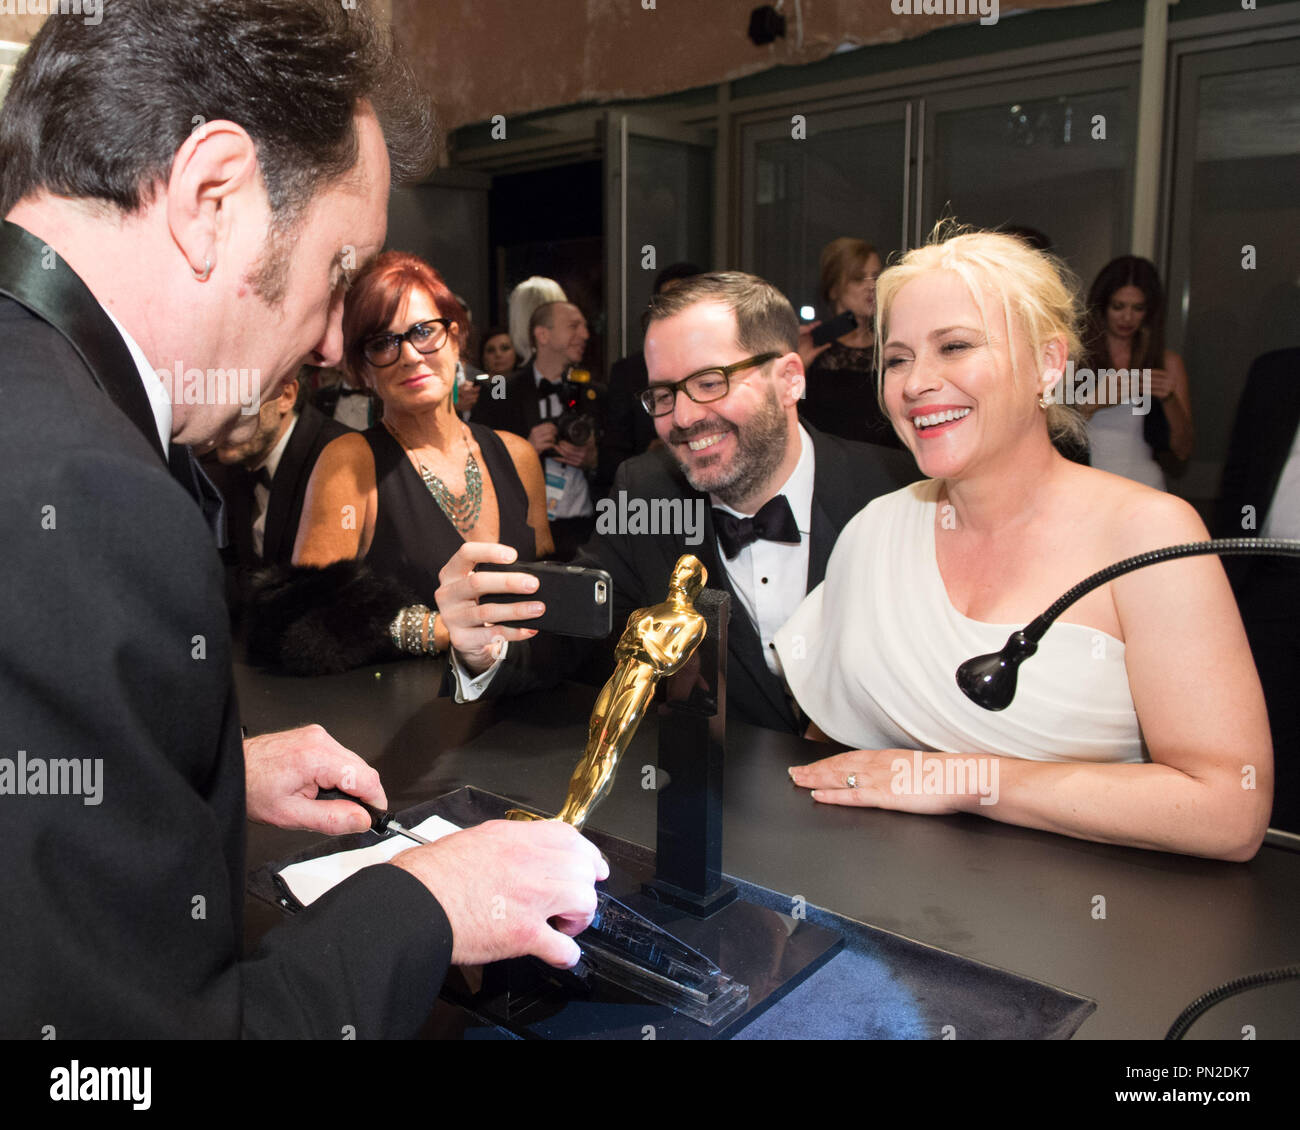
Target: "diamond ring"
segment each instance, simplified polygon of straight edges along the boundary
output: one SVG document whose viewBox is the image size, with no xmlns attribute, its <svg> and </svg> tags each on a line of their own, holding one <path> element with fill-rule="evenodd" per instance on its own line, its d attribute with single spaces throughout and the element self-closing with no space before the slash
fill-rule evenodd
<svg viewBox="0 0 1300 1130">
<path fill-rule="evenodd" d="M 847 777 L 847 788 L 854 789 L 857 787 L 855 774 L 852 774 Z"/>
</svg>

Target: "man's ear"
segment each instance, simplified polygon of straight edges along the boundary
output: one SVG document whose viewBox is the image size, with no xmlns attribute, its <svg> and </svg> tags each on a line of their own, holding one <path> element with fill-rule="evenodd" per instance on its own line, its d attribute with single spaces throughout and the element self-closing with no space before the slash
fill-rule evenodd
<svg viewBox="0 0 1300 1130">
<path fill-rule="evenodd" d="M 798 403 L 805 396 L 806 386 L 806 376 L 802 359 L 796 351 L 785 355 L 773 362 L 774 370 L 782 404 L 786 405 Z"/>
<path fill-rule="evenodd" d="M 300 385 L 299 379 L 295 378 L 286 382 L 278 397 L 278 408 L 282 416 L 293 411 L 297 401 Z"/>
<path fill-rule="evenodd" d="M 228 206 L 233 196 L 250 185 L 260 183 L 255 145 L 241 126 L 225 120 L 201 124 L 186 139 L 174 156 L 166 190 L 167 223 L 173 239 L 197 279 L 204 282 L 217 266 L 222 244 L 229 234 Z"/>
</svg>

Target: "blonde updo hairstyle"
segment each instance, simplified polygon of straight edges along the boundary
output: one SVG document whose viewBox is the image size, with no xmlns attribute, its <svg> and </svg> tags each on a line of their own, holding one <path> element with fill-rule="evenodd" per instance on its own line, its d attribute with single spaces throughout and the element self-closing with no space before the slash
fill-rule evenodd
<svg viewBox="0 0 1300 1130">
<path fill-rule="evenodd" d="M 879 401 L 884 409 L 881 347 L 886 338 L 891 304 L 906 283 L 937 271 L 949 270 L 961 278 L 977 307 L 982 310 L 981 294 L 995 296 L 1001 307 L 1011 356 L 1013 380 L 1019 388 L 1027 362 L 1015 345 L 1022 334 L 1028 341 L 1034 399 L 1041 393 L 1036 360 L 1046 342 L 1056 337 L 1066 338 L 1068 359 L 1077 361 L 1082 351 L 1078 331 L 1081 311 L 1076 278 L 1060 260 L 1009 234 L 963 228 L 948 223 L 937 226 L 927 244 L 906 253 L 898 262 L 884 270 L 877 281 L 876 358 Z M 1046 416 L 1050 439 L 1074 445 L 1086 445 L 1086 424 L 1076 409 L 1059 401 L 1050 391 Z"/>
<path fill-rule="evenodd" d="M 538 307 L 548 303 L 568 301 L 563 288 L 555 280 L 539 276 L 531 276 L 513 288 L 508 300 L 508 318 L 509 334 L 520 364 L 526 364 L 535 352 L 529 327 L 531 317 Z"/>
</svg>

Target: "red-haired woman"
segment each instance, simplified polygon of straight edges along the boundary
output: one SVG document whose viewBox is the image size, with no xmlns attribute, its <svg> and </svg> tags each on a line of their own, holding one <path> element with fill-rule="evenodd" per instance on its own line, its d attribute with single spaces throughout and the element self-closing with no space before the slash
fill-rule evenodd
<svg viewBox="0 0 1300 1130">
<path fill-rule="evenodd" d="M 364 432 L 340 436 L 322 451 L 309 483 L 293 557 L 294 569 L 265 579 L 249 641 L 252 657 L 302 673 L 332 671 L 403 654 L 437 654 L 449 643 L 434 602 L 440 568 L 466 540 L 510 544 L 525 562 L 552 552 L 539 457 L 526 440 L 459 419 L 452 398 L 466 315 L 436 271 L 414 255 L 390 250 L 362 270 L 348 293 L 343 313 L 344 365 L 355 382 L 372 390 L 383 404 L 383 420 Z"/>
</svg>

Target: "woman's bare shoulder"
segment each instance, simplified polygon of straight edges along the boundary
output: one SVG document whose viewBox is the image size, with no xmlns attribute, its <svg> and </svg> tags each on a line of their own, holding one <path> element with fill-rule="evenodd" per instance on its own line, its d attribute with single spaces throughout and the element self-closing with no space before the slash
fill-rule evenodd
<svg viewBox="0 0 1300 1130">
<path fill-rule="evenodd" d="M 372 478 L 374 473 L 374 461 L 370 446 L 362 434 L 356 431 L 351 431 L 337 437 L 324 446 L 318 458 L 318 465 L 323 465 L 328 471 L 335 472 L 351 469 L 357 471 L 368 470 Z"/>
<path fill-rule="evenodd" d="M 540 469 L 540 460 L 536 451 L 527 439 L 509 431 L 499 430 L 494 430 L 494 434 L 501 439 L 511 460 L 515 467 L 521 474 L 525 471 L 530 471 L 535 467 Z"/>
<path fill-rule="evenodd" d="M 509 431 L 494 428 L 494 433 L 504 444 L 512 459 L 517 462 L 529 453 L 537 454 L 527 439 Z"/>
<path fill-rule="evenodd" d="M 321 450 L 321 457 L 328 455 L 335 460 L 358 460 L 363 459 L 373 461 L 369 444 L 362 433 L 358 431 L 348 431 L 332 440 Z"/>
<path fill-rule="evenodd" d="M 1195 508 L 1181 498 L 1115 474 L 1088 467 L 1078 467 L 1077 476 L 1086 487 L 1090 500 L 1088 521 L 1113 561 L 1160 547 L 1209 538 L 1206 527 Z"/>
</svg>

